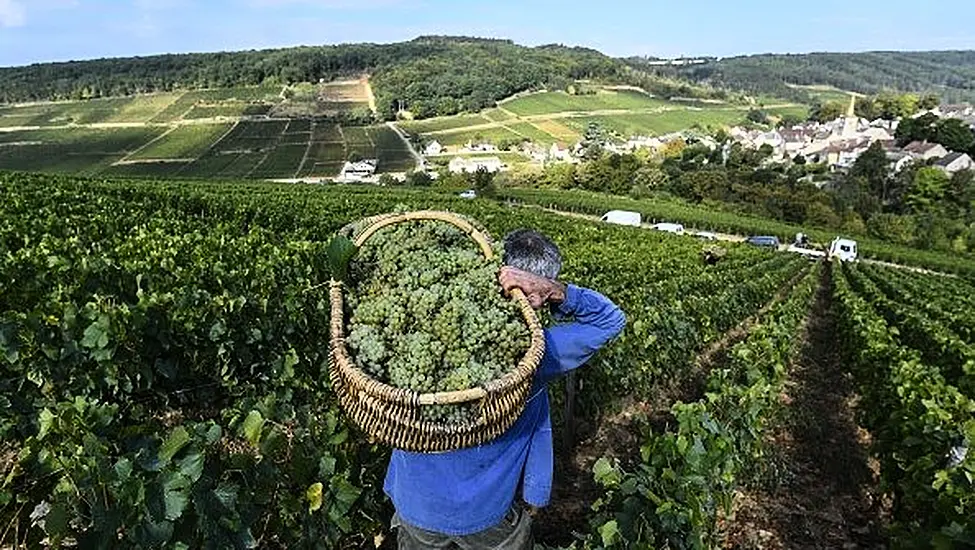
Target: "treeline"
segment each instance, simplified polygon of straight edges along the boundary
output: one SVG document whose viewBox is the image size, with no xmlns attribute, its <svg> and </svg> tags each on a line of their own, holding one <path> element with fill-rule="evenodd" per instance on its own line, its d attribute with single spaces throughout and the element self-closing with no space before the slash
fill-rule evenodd
<svg viewBox="0 0 975 550">
<path fill-rule="evenodd" d="M 915 118 L 907 118 L 900 122 L 895 133 L 898 145 L 902 146 L 915 141 L 925 141 L 940 144 L 950 151 L 965 153 L 975 157 L 975 131 L 964 121 L 954 118 L 940 118 L 932 113 L 926 113 Z"/>
<path fill-rule="evenodd" d="M 549 166 L 540 173 L 506 173 L 500 176 L 499 185 L 585 190 L 643 198 L 677 197 L 689 202 L 815 228 L 827 228 L 854 235 L 869 235 L 885 241 L 924 249 L 975 253 L 975 179 L 970 171 L 962 171 L 950 176 L 935 167 L 918 164 L 894 173 L 881 145 L 877 143 L 860 157 L 848 174 L 830 175 L 824 165 L 799 163 L 767 164 L 772 148 L 746 149 L 737 144 L 713 150 L 703 145 L 677 141 L 670 143 L 657 157 L 644 154 L 607 154 L 588 151 L 589 160 L 579 164 L 558 164 Z"/>
<path fill-rule="evenodd" d="M 593 50 L 552 45 L 528 48 L 503 40 L 442 37 L 421 37 L 411 41 L 386 45 L 366 44 L 293 48 L 235 52 L 168 55 L 41 64 L 0 69 L 0 102 L 75 99 L 128 95 L 171 90 L 312 82 L 367 73 L 371 74 L 380 118 L 393 118 L 399 109 L 409 109 L 417 118 L 477 110 L 493 105 L 495 101 L 522 91 L 546 87 L 563 88 L 574 80 L 583 78 L 622 81 L 626 68 L 624 64 Z"/>
<path fill-rule="evenodd" d="M 830 85 L 844 90 L 873 94 L 886 90 L 897 90 L 905 92 L 936 93 L 948 102 L 975 101 L 975 51 L 932 51 L 928 52 L 875 52 L 853 53 L 773 54 L 734 57 L 697 65 L 674 67 L 666 66 L 657 68 L 656 72 L 716 86 L 775 95 L 786 98 L 800 99 L 807 94 L 787 85 Z"/>
</svg>

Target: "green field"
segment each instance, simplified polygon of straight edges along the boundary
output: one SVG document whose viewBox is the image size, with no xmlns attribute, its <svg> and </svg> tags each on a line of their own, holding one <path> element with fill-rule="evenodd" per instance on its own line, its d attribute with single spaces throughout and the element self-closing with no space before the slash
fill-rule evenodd
<svg viewBox="0 0 975 550">
<path fill-rule="evenodd" d="M 370 263 L 355 263 L 342 287 L 328 284 L 336 275 L 325 260 L 331 236 L 351 222 L 397 210 L 435 209 L 464 215 L 498 240 L 514 228 L 534 227 L 558 244 L 565 262 L 559 280 L 600 292 L 612 305 L 590 294 L 603 313 L 570 320 L 603 337 L 575 375 L 579 393 L 560 380 L 545 389 L 551 401 L 552 456 L 561 464 L 582 457 L 594 465 L 560 472 L 551 503 L 556 519 L 539 512 L 543 548 L 763 548 L 720 543 L 728 532 L 754 533 L 753 516 L 736 513 L 743 506 L 758 506 L 823 531 L 771 526 L 790 542 L 774 548 L 854 548 L 832 543 L 839 529 L 862 533 L 870 548 L 968 548 L 975 533 L 975 458 L 968 449 L 975 425 L 974 287 L 964 279 L 859 263 L 811 262 L 797 255 L 723 241 L 718 262 L 701 261 L 716 243 L 476 198 L 468 201 L 442 190 L 224 182 L 154 182 L 0 173 L 0 398 L 0 498 L 18 506 L 0 506 L 10 548 L 39 547 L 52 531 L 69 541 L 108 541 L 100 547 L 303 548 L 312 538 L 321 548 L 368 548 L 396 538 L 389 526 L 393 510 L 382 488 L 389 455 L 388 435 L 358 418 L 338 399 L 349 383 L 323 376 L 331 357 L 346 350 L 354 367 L 364 366 L 364 351 L 345 335 L 354 306 L 329 308 L 338 295 L 361 298 Z M 399 335 L 420 334 L 443 347 L 421 350 L 440 362 L 458 341 L 479 344 L 483 336 L 465 327 L 447 340 L 429 327 L 455 319 L 472 300 L 413 283 L 397 293 L 370 324 Z M 842 516 L 825 494 L 858 501 L 857 522 Z M 222 174 L 254 171 L 253 153 L 246 153 Z M 434 316 L 407 306 L 420 295 L 434 299 Z M 416 389 L 399 383 L 414 408 L 424 409 Z M 458 432 L 476 427 L 476 421 L 432 426 Z M 584 418 L 591 435 L 573 438 L 576 419 Z M 451 280 L 433 264 L 420 275 Z M 598 211 L 643 202 L 592 204 Z M 321 339 L 331 330 L 339 333 L 330 346 Z M 358 374 L 387 382 L 384 372 Z M 398 266 L 385 258 L 378 269 Z"/>
<path fill-rule="evenodd" d="M 199 178 L 287 178 L 299 174 L 303 177 L 336 175 L 352 151 L 358 152 L 363 158 L 379 158 L 379 172 L 400 172 L 413 168 L 416 164 L 407 147 L 394 131 L 385 126 L 359 127 L 341 127 L 333 123 L 313 123 L 309 120 L 273 121 L 242 120 L 234 124 L 186 124 L 174 127 L 158 126 L 111 128 L 91 128 L 83 127 L 0 132 L 0 169 L 97 174 L 102 173 L 129 176 Z M 182 162 L 156 162 L 161 160 L 177 160 Z"/>
<path fill-rule="evenodd" d="M 674 110 L 648 114 L 608 115 L 588 117 L 572 117 L 560 121 L 582 133 L 590 123 L 594 122 L 608 130 L 616 132 L 623 137 L 634 135 L 660 135 L 687 129 L 697 125 L 714 127 L 738 124 L 745 121 L 746 111 L 716 108 L 708 109 L 695 109 Z"/>
<path fill-rule="evenodd" d="M 519 135 L 503 127 L 491 127 L 465 131 L 454 132 L 442 134 L 434 134 L 430 137 L 434 138 L 444 146 L 457 147 L 462 147 L 469 142 L 480 142 L 485 141 L 496 144 L 504 140 L 520 140 Z"/>
<path fill-rule="evenodd" d="M 0 106 L 0 127 L 31 126 L 59 126 L 71 124 L 122 123 L 137 122 L 146 122 L 165 109 L 177 99 L 178 95 L 165 93 L 130 97 L 98 99 L 83 101 L 40 103 L 21 106 Z"/>
<path fill-rule="evenodd" d="M 400 126 L 410 132 L 417 133 L 426 133 L 454 129 L 483 124 L 489 124 L 493 121 L 478 115 L 465 114 L 424 120 L 400 123 Z"/>
<path fill-rule="evenodd" d="M 593 95 L 573 95 L 563 92 L 547 92 L 529 95 L 505 102 L 501 105 L 505 109 L 523 117 L 565 112 L 583 112 L 607 110 L 645 110 L 665 107 L 672 104 L 666 101 L 654 98 L 640 92 L 624 90 L 620 91 L 603 90 Z"/>
<path fill-rule="evenodd" d="M 223 124 L 189 125 L 177 127 L 146 147 L 140 150 L 129 158 L 133 160 L 142 159 L 195 159 L 209 149 L 222 136 L 230 129 L 231 124 L 225 123 Z"/>
</svg>

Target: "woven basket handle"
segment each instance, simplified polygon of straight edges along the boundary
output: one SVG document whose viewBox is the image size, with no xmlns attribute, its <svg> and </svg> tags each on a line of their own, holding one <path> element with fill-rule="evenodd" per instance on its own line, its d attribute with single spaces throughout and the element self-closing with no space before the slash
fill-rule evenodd
<svg viewBox="0 0 975 550">
<path fill-rule="evenodd" d="M 452 224 L 463 231 L 476 242 L 487 259 L 493 259 L 495 255 L 489 239 L 486 235 L 463 218 L 448 212 L 427 210 L 384 216 L 363 230 L 354 240 L 356 246 L 361 247 L 374 233 L 383 228 L 391 225 L 408 221 L 431 220 L 441 221 Z M 419 401 L 421 405 L 435 405 L 461 403 L 482 399 L 488 395 L 487 391 L 479 386 L 468 390 L 419 394 Z M 511 297 L 517 302 L 522 309 L 531 307 L 521 289 L 515 288 L 510 293 Z"/>
</svg>

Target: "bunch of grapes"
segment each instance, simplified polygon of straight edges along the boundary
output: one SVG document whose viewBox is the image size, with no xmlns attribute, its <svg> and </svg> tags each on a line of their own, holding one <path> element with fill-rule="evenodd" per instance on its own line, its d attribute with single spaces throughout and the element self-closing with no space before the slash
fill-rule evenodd
<svg viewBox="0 0 975 550">
<path fill-rule="evenodd" d="M 469 237 L 451 224 L 437 221 L 411 221 L 383 228 L 370 237 L 352 264 L 349 298 L 350 315 L 348 343 L 356 363 L 374 378 L 395 386 L 423 393 L 469 389 L 498 378 L 515 368 L 527 349 L 531 337 L 516 305 L 502 296 L 497 281 L 499 259 L 487 260 Z M 449 423 L 469 422 L 476 413 L 469 405 L 424 407 L 423 414 L 427 420 Z"/>
</svg>

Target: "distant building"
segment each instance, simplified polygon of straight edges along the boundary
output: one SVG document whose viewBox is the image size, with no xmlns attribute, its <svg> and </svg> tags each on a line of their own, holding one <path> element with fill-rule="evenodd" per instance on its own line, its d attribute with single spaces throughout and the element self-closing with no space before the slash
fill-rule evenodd
<svg viewBox="0 0 975 550">
<path fill-rule="evenodd" d="M 901 151 L 888 151 L 886 154 L 888 161 L 890 161 L 895 172 L 900 172 L 910 163 L 914 162 L 914 158 L 908 153 Z"/>
<path fill-rule="evenodd" d="M 940 169 L 950 175 L 963 170 L 973 169 L 973 160 L 968 154 L 953 152 L 940 159 L 934 163 L 935 167 Z"/>
<path fill-rule="evenodd" d="M 917 160 L 928 160 L 946 157 L 949 152 L 941 144 L 927 142 L 915 141 L 906 146 L 903 150 Z"/>
<path fill-rule="evenodd" d="M 443 152 L 444 148 L 438 141 L 434 140 L 425 147 L 424 151 L 424 155 L 439 155 Z"/>
<path fill-rule="evenodd" d="M 451 173 L 473 173 L 483 168 L 489 172 L 499 172 L 505 168 L 504 163 L 497 157 L 466 158 L 456 157 L 450 161 L 448 168 Z"/>
<path fill-rule="evenodd" d="M 378 159 L 369 159 L 356 162 L 346 162 L 343 167 L 339 177 L 340 181 L 363 181 L 368 180 L 374 177 L 378 166 Z"/>
<path fill-rule="evenodd" d="M 498 148 L 494 145 L 489 143 L 478 143 L 468 142 L 464 148 L 464 152 L 496 152 Z"/>
</svg>

